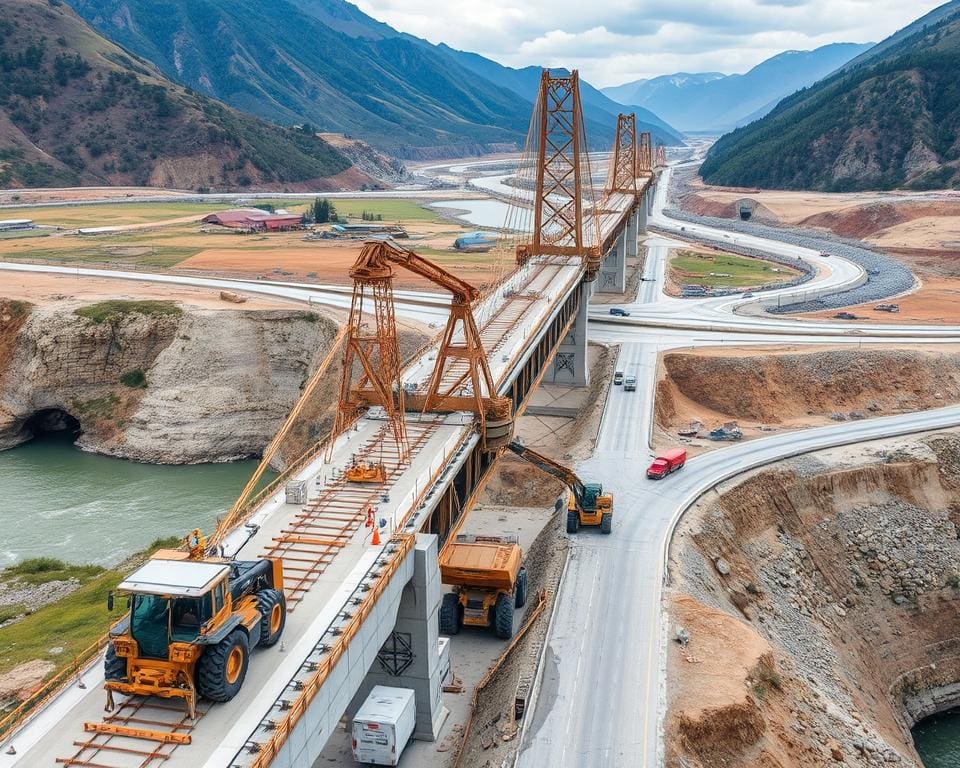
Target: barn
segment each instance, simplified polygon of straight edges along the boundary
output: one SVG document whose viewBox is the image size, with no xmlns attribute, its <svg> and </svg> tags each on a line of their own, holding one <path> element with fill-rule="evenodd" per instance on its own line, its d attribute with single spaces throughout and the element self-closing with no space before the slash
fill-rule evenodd
<svg viewBox="0 0 960 768">
<path fill-rule="evenodd" d="M 210 214 L 202 219 L 203 223 L 216 225 L 228 228 L 251 231 L 280 231 L 298 229 L 302 226 L 302 218 L 300 214 L 291 214 L 283 212 L 272 213 L 258 209 L 234 209 Z"/>
</svg>

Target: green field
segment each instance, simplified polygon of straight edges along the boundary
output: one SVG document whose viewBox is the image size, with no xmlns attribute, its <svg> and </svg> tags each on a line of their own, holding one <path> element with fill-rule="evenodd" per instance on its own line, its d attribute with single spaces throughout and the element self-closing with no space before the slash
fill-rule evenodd
<svg viewBox="0 0 960 768">
<path fill-rule="evenodd" d="M 685 250 L 680 250 L 675 252 L 670 261 L 671 278 L 678 284 L 695 285 L 718 288 L 747 288 L 789 280 L 799 274 L 797 270 L 765 260 L 724 253 L 711 254 Z"/>
<path fill-rule="evenodd" d="M 313 200 L 247 200 L 237 197 L 244 202 L 174 202 L 152 203 L 123 202 L 89 205 L 69 205 L 10 209 L 6 211 L 0 208 L 2 216 L 30 219 L 36 223 L 57 226 L 67 229 L 152 223 L 190 216 L 197 216 L 238 207 L 251 207 L 268 204 L 296 213 L 303 212 Z M 387 199 L 332 200 L 339 215 L 359 218 L 363 211 L 382 216 L 385 222 L 408 221 L 438 221 L 438 215 L 412 201 Z"/>
<path fill-rule="evenodd" d="M 7 260 L 44 261 L 53 263 L 70 265 L 89 264 L 95 265 L 159 267 L 166 268 L 173 267 L 201 251 L 199 247 L 174 246 L 98 245 L 89 245 L 84 247 L 55 249 L 42 248 L 2 253 L 2 259 Z"/>
</svg>

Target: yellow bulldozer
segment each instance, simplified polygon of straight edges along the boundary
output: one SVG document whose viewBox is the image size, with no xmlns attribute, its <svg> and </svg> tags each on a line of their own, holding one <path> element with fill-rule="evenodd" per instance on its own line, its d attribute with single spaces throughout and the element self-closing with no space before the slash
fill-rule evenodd
<svg viewBox="0 0 960 768">
<path fill-rule="evenodd" d="M 110 628 L 110 640 L 104 657 L 108 712 L 114 708 L 113 693 L 184 699 L 191 718 L 195 717 L 198 696 L 217 702 L 229 701 L 242 689 L 251 650 L 276 645 L 284 630 L 286 614 L 282 565 L 279 559 L 243 561 L 204 557 L 202 538 L 195 531 L 192 551 L 160 550 L 119 585 L 118 594 L 127 596 L 127 612 Z M 115 594 L 108 595 L 108 609 L 113 610 Z"/>
</svg>

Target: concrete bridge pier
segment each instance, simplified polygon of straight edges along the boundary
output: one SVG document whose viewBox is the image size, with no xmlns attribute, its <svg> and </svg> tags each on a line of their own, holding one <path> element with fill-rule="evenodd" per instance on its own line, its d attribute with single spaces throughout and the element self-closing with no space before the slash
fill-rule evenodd
<svg viewBox="0 0 960 768">
<path fill-rule="evenodd" d="M 638 256 L 639 237 L 640 233 L 639 223 L 641 204 L 632 212 L 627 221 L 627 227 L 624 235 L 626 244 L 626 258 L 634 258 Z"/>
<path fill-rule="evenodd" d="M 439 627 L 438 612 L 442 591 L 438 562 L 438 539 L 436 535 L 419 534 L 413 553 L 413 576 L 403 589 L 394 628 L 380 649 L 374 662 L 345 712 L 350 721 L 375 685 L 413 689 L 415 693 L 416 709 L 416 721 L 413 739 L 435 741 L 449 712 L 442 703 L 442 685 L 441 662 L 438 652 Z"/>
<path fill-rule="evenodd" d="M 544 380 L 551 383 L 564 384 L 576 386 L 587 386 L 589 382 L 589 370 L 587 353 L 588 339 L 587 335 L 589 298 L 593 290 L 593 282 L 582 282 L 579 287 L 580 294 L 579 305 L 575 319 L 566 336 L 558 347 L 550 368 L 544 375 Z"/>
<path fill-rule="evenodd" d="M 626 257 L 629 252 L 631 239 L 629 227 L 621 234 L 605 258 L 598 275 L 599 289 L 600 293 L 623 293 L 626 289 Z M 632 238 L 634 254 L 636 254 L 636 238 L 635 233 Z"/>
<path fill-rule="evenodd" d="M 642 237 L 647 234 L 648 216 L 648 204 L 652 194 L 648 191 L 644 193 L 643 198 L 637 208 L 636 216 L 637 218 L 637 226 L 638 238 Z"/>
</svg>

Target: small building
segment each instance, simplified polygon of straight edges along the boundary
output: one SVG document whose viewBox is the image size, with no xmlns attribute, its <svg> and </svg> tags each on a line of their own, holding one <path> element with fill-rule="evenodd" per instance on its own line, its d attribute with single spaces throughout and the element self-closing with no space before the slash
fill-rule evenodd
<svg viewBox="0 0 960 768">
<path fill-rule="evenodd" d="M 210 214 L 202 219 L 203 223 L 216 225 L 228 228 L 249 231 L 281 231 L 299 229 L 302 225 L 302 218 L 300 214 L 278 213 L 272 213 L 256 208 L 252 209 L 237 209 L 214 213 Z"/>
<path fill-rule="evenodd" d="M 0 232 L 8 231 L 32 229 L 34 228 L 33 220 L 28 219 L 11 219 L 7 220 L 0 220 Z"/>
<path fill-rule="evenodd" d="M 388 224 L 364 222 L 360 223 L 336 223 L 331 226 L 331 231 L 336 237 L 359 238 L 368 236 L 385 235 L 400 239 L 408 237 L 406 230 L 398 224 Z"/>
</svg>

